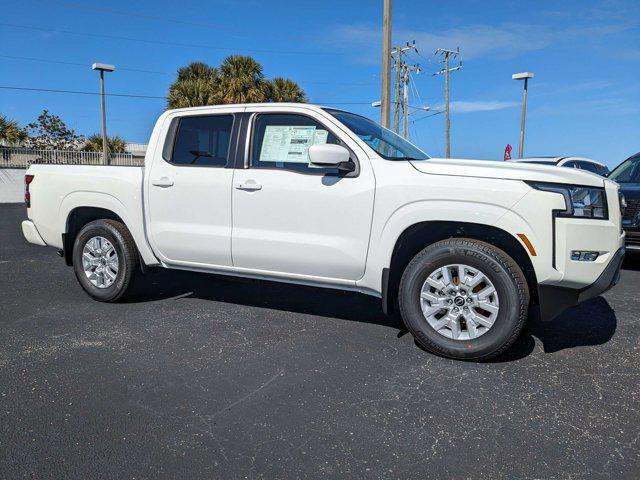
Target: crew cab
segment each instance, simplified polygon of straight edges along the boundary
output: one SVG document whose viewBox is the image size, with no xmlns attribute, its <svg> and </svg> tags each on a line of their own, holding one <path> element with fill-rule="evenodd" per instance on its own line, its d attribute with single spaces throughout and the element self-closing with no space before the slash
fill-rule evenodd
<svg viewBox="0 0 640 480">
<path fill-rule="evenodd" d="M 601 293 L 616 283 L 625 249 L 618 184 L 582 170 L 519 163 L 431 158 L 409 142 L 364 117 L 344 111 L 305 104 L 272 103 L 199 107 L 166 111 L 158 119 L 151 136 L 143 167 L 32 165 L 25 174 L 28 219 L 21 225 L 27 241 L 58 249 L 86 292 L 97 301 L 114 302 L 129 294 L 144 270 L 157 267 L 233 275 L 355 291 L 379 297 L 385 312 L 399 315 L 418 343 L 435 354 L 462 359 L 485 359 L 503 353 L 519 335 L 533 306 L 545 320 L 578 303 Z"/>
</svg>

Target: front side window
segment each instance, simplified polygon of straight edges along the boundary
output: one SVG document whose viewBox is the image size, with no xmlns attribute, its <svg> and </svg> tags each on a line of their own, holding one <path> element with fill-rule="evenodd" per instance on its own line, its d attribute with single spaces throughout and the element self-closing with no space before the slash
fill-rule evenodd
<svg viewBox="0 0 640 480">
<path fill-rule="evenodd" d="M 621 184 L 640 183 L 640 155 L 629 158 L 626 160 L 612 171 L 608 178 L 614 181 Z"/>
<path fill-rule="evenodd" d="M 382 157 L 388 160 L 425 160 L 429 158 L 424 152 L 400 136 L 386 129 L 374 122 L 364 117 L 344 111 L 329 109 L 325 109 L 325 111 L 335 117 Z"/>
<path fill-rule="evenodd" d="M 255 119 L 253 128 L 251 162 L 252 168 L 276 168 L 317 174 L 338 173 L 338 169 L 319 167 L 310 164 L 308 150 L 312 145 L 321 144 L 340 144 L 338 138 L 319 122 L 307 116 L 294 114 L 258 114 Z"/>
<path fill-rule="evenodd" d="M 179 121 L 171 158 L 171 163 L 182 165 L 211 166 L 223 167 L 227 165 L 230 139 L 233 125 L 233 115 L 212 115 L 206 116 L 183 117 Z"/>
</svg>

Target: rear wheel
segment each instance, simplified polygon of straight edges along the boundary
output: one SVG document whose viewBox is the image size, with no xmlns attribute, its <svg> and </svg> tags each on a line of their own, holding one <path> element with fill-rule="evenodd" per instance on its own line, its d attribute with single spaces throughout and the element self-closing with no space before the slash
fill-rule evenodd
<svg viewBox="0 0 640 480">
<path fill-rule="evenodd" d="M 115 302 L 127 294 L 130 290 L 139 266 L 138 253 L 133 239 L 127 228 L 120 222 L 109 219 L 94 221 L 84 226 L 76 238 L 73 249 L 73 263 L 75 275 L 83 288 L 94 299 L 105 302 Z"/>
<path fill-rule="evenodd" d="M 401 280 L 399 292 L 399 305 L 404 322 L 420 345 L 433 353 L 452 358 L 474 360 L 482 360 L 496 356 L 505 351 L 515 340 L 520 333 L 526 321 L 529 301 L 529 294 L 525 277 L 518 265 L 503 251 L 487 243 L 476 240 L 457 238 L 440 241 L 426 248 L 416 255 L 406 268 Z"/>
</svg>

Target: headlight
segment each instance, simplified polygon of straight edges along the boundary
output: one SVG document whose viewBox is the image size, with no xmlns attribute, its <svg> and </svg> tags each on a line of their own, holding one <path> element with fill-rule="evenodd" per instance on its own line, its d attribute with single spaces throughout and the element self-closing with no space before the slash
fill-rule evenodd
<svg viewBox="0 0 640 480">
<path fill-rule="evenodd" d="M 565 210 L 558 213 L 559 216 L 566 216 L 582 218 L 608 219 L 608 211 L 606 198 L 606 194 L 604 188 L 578 186 L 547 183 L 540 183 L 526 182 L 532 187 L 536 189 L 560 194 L 564 196 L 566 206 Z"/>
</svg>

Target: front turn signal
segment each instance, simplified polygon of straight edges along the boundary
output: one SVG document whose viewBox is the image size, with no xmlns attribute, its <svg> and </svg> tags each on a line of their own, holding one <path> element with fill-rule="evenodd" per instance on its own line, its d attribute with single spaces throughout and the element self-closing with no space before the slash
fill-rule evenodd
<svg viewBox="0 0 640 480">
<path fill-rule="evenodd" d="M 536 252 L 532 244 L 525 234 L 519 233 L 517 235 L 520 239 L 525 245 L 529 251 L 532 257 L 533 256 L 537 256 Z"/>
</svg>

